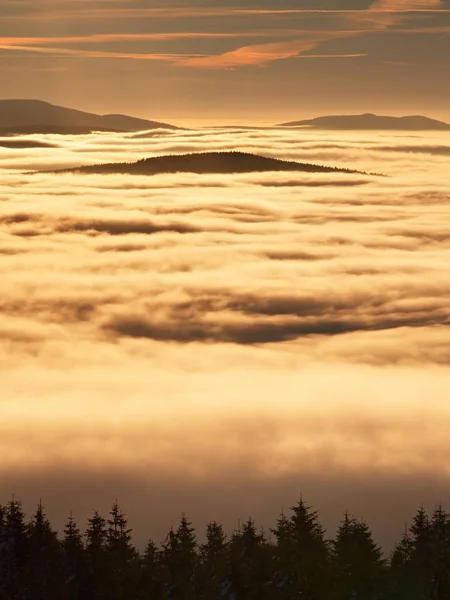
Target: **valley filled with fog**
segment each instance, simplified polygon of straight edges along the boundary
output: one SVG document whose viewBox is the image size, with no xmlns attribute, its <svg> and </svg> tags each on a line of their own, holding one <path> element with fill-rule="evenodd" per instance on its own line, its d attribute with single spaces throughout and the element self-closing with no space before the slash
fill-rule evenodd
<svg viewBox="0 0 450 600">
<path fill-rule="evenodd" d="M 291 505 L 303 493 L 331 529 L 345 509 L 364 513 L 379 540 L 388 546 L 401 535 L 398 526 L 423 501 L 431 510 L 438 501 L 449 504 L 450 275 L 450 146 L 447 133 L 335 132 L 286 129 L 216 128 L 196 130 L 154 130 L 144 133 L 24 136 L 15 148 L 11 138 L 0 138 L 0 396 L 1 503 L 13 492 L 23 499 L 27 511 L 46 489 L 45 505 L 62 521 L 70 508 L 81 522 L 94 505 L 108 508 L 119 484 L 125 489 L 120 501 L 138 534 L 141 526 L 158 540 L 184 509 L 198 526 L 215 517 L 229 528 L 250 514 L 267 527 L 282 505 Z M 46 171 L 103 163 L 133 161 L 158 155 L 237 150 L 282 159 L 351 169 L 380 175 L 337 173 L 162 174 L 153 176 L 57 174 Z"/>
</svg>

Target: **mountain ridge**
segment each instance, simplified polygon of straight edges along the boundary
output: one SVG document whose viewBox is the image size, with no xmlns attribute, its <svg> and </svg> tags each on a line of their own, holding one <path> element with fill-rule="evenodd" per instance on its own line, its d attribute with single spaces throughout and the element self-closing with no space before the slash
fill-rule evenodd
<svg viewBox="0 0 450 600">
<path fill-rule="evenodd" d="M 280 127 L 301 127 L 313 129 L 336 130 L 380 130 L 415 131 L 450 131 L 450 124 L 444 122 L 420 115 L 413 115 L 400 117 L 386 116 L 369 113 L 358 115 L 330 115 L 304 120 L 287 122 L 279 124 Z"/>
<path fill-rule="evenodd" d="M 176 130 L 180 128 L 170 124 L 133 117 L 127 115 L 115 114 L 100 115 L 74 109 L 51 104 L 45 101 L 29 99 L 5 99 L 0 101 L 0 134 L 9 135 L 16 133 L 47 133 L 84 134 L 94 131 L 129 132 L 160 128 Z"/>
</svg>

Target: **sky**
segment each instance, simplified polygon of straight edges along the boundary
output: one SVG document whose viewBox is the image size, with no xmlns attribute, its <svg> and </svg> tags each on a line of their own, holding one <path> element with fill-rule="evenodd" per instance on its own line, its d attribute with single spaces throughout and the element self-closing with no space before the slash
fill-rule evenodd
<svg viewBox="0 0 450 600">
<path fill-rule="evenodd" d="M 182 124 L 224 122 L 279 122 L 333 113 L 425 114 L 450 121 L 450 0 L 211 0 L 71 0 L 0 0 L 0 70 L 2 98 L 35 98 L 66 106 L 103 113 L 120 112 Z"/>
<path fill-rule="evenodd" d="M 379 542 L 389 551 L 422 501 L 430 512 L 439 501 L 450 508 L 449 427 L 450 219 L 448 133 L 324 132 L 286 129 L 206 128 L 199 130 L 154 130 L 144 134 L 94 134 L 86 136 L 27 136 L 21 148 L 1 147 L 12 140 L 0 140 L 0 382 L 0 503 L 8 502 L 13 492 L 30 514 L 40 497 L 60 530 L 70 509 L 82 528 L 95 507 L 106 513 L 116 497 L 129 517 L 136 542 L 141 548 L 147 536 L 160 543 L 184 510 L 201 533 L 210 519 L 219 519 L 229 532 L 250 515 L 266 529 L 301 496 L 318 509 L 330 536 L 345 510 L 367 520 Z M 233 175 L 104 176 L 48 173 L 57 168 L 211 149 L 250 151 L 274 157 L 346 167 L 387 176 L 340 173 L 264 173 Z"/>
</svg>

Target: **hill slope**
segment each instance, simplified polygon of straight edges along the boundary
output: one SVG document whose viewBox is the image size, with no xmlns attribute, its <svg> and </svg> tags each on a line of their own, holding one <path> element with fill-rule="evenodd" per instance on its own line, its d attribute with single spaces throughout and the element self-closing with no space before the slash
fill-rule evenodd
<svg viewBox="0 0 450 600">
<path fill-rule="evenodd" d="M 57 172 L 69 172 L 107 174 L 121 174 L 150 175 L 181 172 L 202 174 L 215 173 L 239 173 L 277 171 L 293 171 L 323 173 L 337 172 L 358 173 L 351 170 L 282 160 L 241 152 L 206 152 L 181 155 L 170 155 L 154 157 L 137 161 L 133 163 L 115 163 L 86 166 L 70 169 L 65 169 Z"/>
<path fill-rule="evenodd" d="M 380 116 L 372 114 L 364 114 L 362 115 L 335 115 L 320 117 L 313 119 L 283 123 L 279 126 L 298 126 L 318 129 L 337 130 L 409 130 L 424 131 L 428 130 L 439 131 L 450 131 L 450 124 L 439 121 L 422 116 L 408 116 L 402 117 Z"/>
<path fill-rule="evenodd" d="M 139 131 L 148 129 L 161 128 L 177 129 L 176 127 L 163 123 L 121 115 L 100 115 L 53 105 L 39 100 L 16 100 L 0 100 L 0 133 L 68 133 L 78 134 L 93 131 L 114 131 L 118 132 Z"/>
</svg>

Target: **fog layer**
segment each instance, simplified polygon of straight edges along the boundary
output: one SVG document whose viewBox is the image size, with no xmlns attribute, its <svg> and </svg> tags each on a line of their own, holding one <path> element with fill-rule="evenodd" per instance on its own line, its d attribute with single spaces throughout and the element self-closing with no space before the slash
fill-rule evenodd
<svg viewBox="0 0 450 600">
<path fill-rule="evenodd" d="M 0 147 L 0 364 L 2 383 L 0 407 L 1 503 L 16 493 L 30 510 L 39 497 L 61 521 L 71 508 L 81 523 L 94 506 L 104 510 L 118 496 L 136 531 L 138 544 L 149 534 L 159 542 L 184 509 L 201 529 L 210 518 L 222 520 L 229 529 L 250 513 L 265 526 L 271 525 L 280 509 L 294 503 L 301 493 L 321 511 L 330 533 L 346 508 L 373 523 L 377 538 L 388 547 L 419 503 L 450 502 L 445 486 L 449 476 L 450 302 L 449 148 L 445 134 L 335 133 L 288 130 L 207 129 L 176 132 L 160 130 L 141 135 L 27 136 L 20 147 Z M 234 149 L 281 158 L 381 173 L 388 177 L 341 174 L 270 173 L 237 175 L 170 175 L 146 176 L 27 173 L 103 162 L 130 161 L 161 154 Z"/>
</svg>

